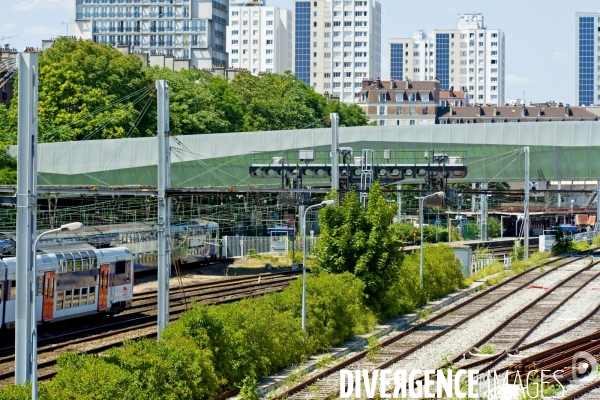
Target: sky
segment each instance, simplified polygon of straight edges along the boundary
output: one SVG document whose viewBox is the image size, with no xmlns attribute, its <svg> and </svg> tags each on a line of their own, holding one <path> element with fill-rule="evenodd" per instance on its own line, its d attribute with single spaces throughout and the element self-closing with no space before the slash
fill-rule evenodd
<svg viewBox="0 0 600 400">
<path fill-rule="evenodd" d="M 412 1 L 382 0 L 382 79 L 389 79 L 387 39 L 394 37 L 410 37 L 421 29 L 426 30 L 455 28 L 458 14 L 477 12 L 484 14 L 486 27 L 504 30 L 506 42 L 506 98 L 524 98 L 528 102 L 544 102 L 552 100 L 576 105 L 574 88 L 575 82 L 574 68 L 575 60 L 575 13 L 600 11 L 599 1 L 583 0 L 562 1 L 554 0 L 505 0 L 501 1 L 461 0 L 429 0 L 423 3 Z M 24 46 L 41 47 L 41 40 L 66 34 L 75 13 L 75 0 L 0 0 L 0 44 L 9 43 L 6 37 L 17 36 L 10 39 L 11 46 L 21 50 Z M 267 0 L 267 4 L 291 9 L 292 0 Z"/>
</svg>

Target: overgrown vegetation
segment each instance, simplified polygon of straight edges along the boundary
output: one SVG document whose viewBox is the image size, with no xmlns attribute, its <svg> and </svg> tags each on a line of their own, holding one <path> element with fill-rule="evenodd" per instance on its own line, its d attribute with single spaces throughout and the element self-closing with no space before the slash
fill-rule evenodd
<svg viewBox="0 0 600 400">
<path fill-rule="evenodd" d="M 573 242 L 572 235 L 569 233 L 563 231 L 560 226 L 554 227 L 555 233 L 554 232 L 555 241 L 552 246 L 551 251 L 553 255 L 559 255 L 565 253 L 572 248 Z"/>
<path fill-rule="evenodd" d="M 365 211 L 357 195 L 353 192 L 347 194 L 339 207 L 326 208 L 320 212 L 321 235 L 316 247 L 316 269 L 332 273 L 349 272 L 366 284 L 367 303 L 383 320 L 402 313 L 411 311 L 432 299 L 441 297 L 461 287 L 463 282 L 460 262 L 456 259 L 451 248 L 445 245 L 434 246 L 426 245 L 424 253 L 424 286 L 420 285 L 420 265 L 418 253 L 403 256 L 398 245 L 398 224 L 391 224 L 396 212 L 396 204 L 387 202 L 383 196 L 380 185 L 376 182 L 371 189 L 368 200 L 369 208 Z"/>
<path fill-rule="evenodd" d="M 220 306 L 197 305 L 164 331 L 161 342 L 146 340 L 126 343 L 124 347 L 111 349 L 103 357 L 65 353 L 60 357 L 58 374 L 50 383 L 40 385 L 40 399 L 108 398 L 113 399 L 207 399 L 234 387 L 241 387 L 243 398 L 256 400 L 256 379 L 303 360 L 312 354 L 328 349 L 372 328 L 375 322 L 374 314 L 364 306 L 364 284 L 347 273 L 336 275 L 323 273 L 316 276 L 309 276 L 307 288 L 307 342 L 303 341 L 301 325 L 301 280 L 294 281 L 290 288 L 280 293 Z M 29 398 L 23 387 L 10 386 L 0 391 L 0 399 Z"/>
</svg>

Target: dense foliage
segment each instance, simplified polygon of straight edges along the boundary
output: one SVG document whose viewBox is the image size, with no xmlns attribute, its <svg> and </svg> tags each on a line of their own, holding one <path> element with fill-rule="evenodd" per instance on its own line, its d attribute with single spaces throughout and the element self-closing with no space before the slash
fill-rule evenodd
<svg viewBox="0 0 600 400">
<path fill-rule="evenodd" d="M 282 75 L 272 74 L 256 77 L 244 72 L 238 74 L 231 82 L 196 70 L 176 72 L 165 69 L 144 67 L 136 55 L 125 56 L 111 46 L 61 37 L 39 57 L 39 140 L 45 142 L 149 136 L 154 134 L 156 121 L 155 79 L 170 80 L 171 108 L 171 128 L 173 134 L 190 134 L 241 131 L 280 130 L 325 127 L 329 125 L 329 112 L 339 112 L 341 126 L 367 125 L 368 121 L 363 109 L 356 105 L 347 105 L 327 99 L 289 73 Z M 0 135 L 16 138 L 18 92 L 8 110 L 0 106 Z"/>
<path fill-rule="evenodd" d="M 333 273 L 349 272 L 364 282 L 366 286 L 367 301 L 370 306 L 378 310 L 383 295 L 390 282 L 397 277 L 403 256 L 397 238 L 393 233 L 391 222 L 396 212 L 396 205 L 387 203 L 383 195 L 381 187 L 377 181 L 371 188 L 368 199 L 369 206 L 366 212 L 355 191 L 348 193 L 344 198 L 340 207 L 333 207 L 322 210 L 319 215 L 321 230 L 320 237 L 316 247 L 317 261 L 317 269 Z"/>
<path fill-rule="evenodd" d="M 209 399 L 227 389 L 247 385 L 255 386 L 256 378 L 267 375 L 299 361 L 316 352 L 328 349 L 370 329 L 375 323 L 374 315 L 364 306 L 364 284 L 348 274 L 332 275 L 323 273 L 318 276 L 309 276 L 307 284 L 307 322 L 308 340 L 304 344 L 301 326 L 301 280 L 294 281 L 290 288 L 280 293 L 220 306 L 207 306 L 197 305 L 165 330 L 159 343 L 149 340 L 127 343 L 124 347 L 111 349 L 103 357 L 64 353 L 59 362 L 60 371 L 52 381 L 40 387 L 40 399 L 178 399 Z M 26 387 L 10 386 L 0 391 L 0 399 L 29 399 Z"/>
<path fill-rule="evenodd" d="M 334 273 L 349 272 L 366 284 L 367 304 L 382 318 L 388 318 L 413 309 L 431 299 L 437 298 L 459 288 L 463 281 L 460 263 L 454 256 L 452 249 L 447 246 L 427 247 L 424 253 L 425 285 L 420 288 L 420 274 L 418 253 L 405 257 L 401 251 L 401 242 L 411 242 L 415 228 L 409 224 L 391 224 L 396 213 L 396 204 L 386 202 L 379 184 L 375 183 L 371 189 L 368 200 L 368 207 L 366 211 L 355 193 L 347 193 L 340 206 L 325 209 L 320 212 L 321 235 L 316 247 L 316 269 Z M 435 240 L 435 227 L 427 227 L 429 239 Z M 441 230 L 437 234 L 444 233 L 447 241 L 447 232 Z"/>
</svg>

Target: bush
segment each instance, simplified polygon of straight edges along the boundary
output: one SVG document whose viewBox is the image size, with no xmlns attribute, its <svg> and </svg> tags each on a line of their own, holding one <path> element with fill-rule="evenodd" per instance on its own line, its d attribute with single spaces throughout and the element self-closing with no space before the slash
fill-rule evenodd
<svg viewBox="0 0 600 400">
<path fill-rule="evenodd" d="M 597 235 L 593 238 L 592 245 L 596 247 L 600 246 L 600 234 L 598 235 Z"/>
<path fill-rule="evenodd" d="M 418 252 L 406 256 L 401 266 L 399 274 L 393 283 L 389 285 L 385 293 L 381 315 L 384 318 L 390 318 L 402 313 L 409 312 L 433 299 L 439 298 L 460 288 L 463 284 L 462 268 L 459 260 L 455 258 L 453 250 L 447 245 L 441 244 L 437 246 L 425 246 L 424 251 L 424 287 L 420 288 L 420 256 Z"/>
<path fill-rule="evenodd" d="M 571 249 L 573 241 L 572 239 L 572 235 L 566 233 L 562 231 L 562 230 L 559 226 L 554 229 L 556 230 L 555 237 L 555 242 L 552 246 L 551 251 L 553 255 L 559 255 L 564 253 Z"/>
<path fill-rule="evenodd" d="M 323 273 L 316 276 L 312 275 L 307 278 L 307 321 L 308 341 L 304 343 L 301 325 L 301 302 L 302 284 L 300 278 L 283 292 L 220 306 L 197 305 L 164 330 L 158 343 L 151 340 L 129 341 L 121 348 L 113 348 L 103 356 L 69 353 L 62 354 L 58 362 L 59 372 L 50 383 L 40 385 L 40 399 L 126 399 L 130 400 L 157 399 L 209 399 L 226 390 L 241 386 L 243 398 L 256 399 L 256 377 L 264 376 L 305 359 L 314 353 L 328 349 L 372 328 L 376 321 L 374 315 L 364 304 L 364 284 L 348 273 L 337 275 Z M 13 400 L 29 399 L 30 387 L 12 385 L 0 390 L 0 399 Z"/>
</svg>

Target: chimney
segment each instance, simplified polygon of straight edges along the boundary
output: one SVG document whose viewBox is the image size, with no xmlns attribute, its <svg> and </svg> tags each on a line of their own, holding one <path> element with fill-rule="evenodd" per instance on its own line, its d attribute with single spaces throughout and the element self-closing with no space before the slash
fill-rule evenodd
<svg viewBox="0 0 600 400">
<path fill-rule="evenodd" d="M 450 116 L 453 116 L 454 115 L 453 110 L 453 106 L 450 106 Z"/>
<path fill-rule="evenodd" d="M 566 117 L 570 117 L 571 115 L 570 105 L 568 104 L 566 104 L 565 107 L 565 115 Z"/>
<path fill-rule="evenodd" d="M 523 104 L 522 107 L 522 115 L 520 116 L 525 117 L 526 117 L 527 112 L 525 104 Z"/>
<path fill-rule="evenodd" d="M 476 115 L 477 117 L 481 117 L 483 113 L 483 108 L 480 104 L 478 107 L 477 105 L 477 111 Z"/>
<path fill-rule="evenodd" d="M 404 89 L 409 89 L 410 87 L 410 81 L 407 77 L 406 82 L 406 88 Z"/>
<path fill-rule="evenodd" d="M 454 92 L 454 88 L 452 85 L 449 90 L 449 95 L 447 96 L 451 97 L 455 97 Z"/>
<path fill-rule="evenodd" d="M 391 89 L 395 89 L 396 88 L 396 84 L 395 80 L 391 79 L 390 82 L 390 87 Z"/>
<path fill-rule="evenodd" d="M 374 81 L 372 79 L 368 78 L 364 79 L 363 78 L 362 84 L 362 88 L 364 89 L 372 85 L 373 85 Z"/>
<path fill-rule="evenodd" d="M 381 80 L 378 76 L 376 83 L 377 81 L 377 88 L 380 89 L 382 88 Z"/>
<path fill-rule="evenodd" d="M 497 115 L 497 106 L 494 106 L 493 111 L 493 116 L 496 117 Z"/>
</svg>

